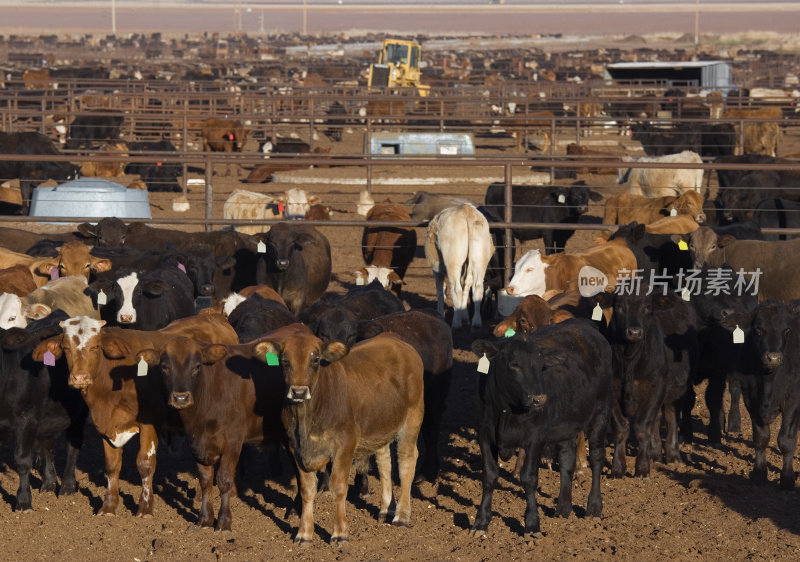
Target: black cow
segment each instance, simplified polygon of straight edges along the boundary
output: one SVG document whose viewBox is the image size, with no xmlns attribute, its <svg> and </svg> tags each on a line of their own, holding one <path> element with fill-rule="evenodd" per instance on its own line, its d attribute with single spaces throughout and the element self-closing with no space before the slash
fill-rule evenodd
<svg viewBox="0 0 800 562">
<path fill-rule="evenodd" d="M 20 213 L 24 215 L 28 214 L 33 188 L 47 180 L 65 181 L 77 178 L 79 174 L 79 168 L 71 163 L 65 162 L 47 161 L 0 160 L 0 182 L 18 178 L 20 182 L 20 187 L 22 198 Z M 27 132 L 8 133 L 0 132 L 0 154 L 29 156 L 38 155 L 62 155 L 47 136 L 39 133 Z"/>
<path fill-rule="evenodd" d="M 419 354 L 422 360 L 424 369 L 424 393 L 425 411 L 420 433 L 420 440 L 423 445 L 417 464 L 417 479 L 424 479 L 432 483 L 436 481 L 440 469 L 439 436 L 442 417 L 445 409 L 452 376 L 453 356 L 453 346 L 452 331 L 449 325 L 434 311 L 413 310 L 393 313 L 381 316 L 371 321 L 361 323 L 359 327 L 359 338 L 364 339 L 373 337 L 382 332 L 389 332 L 397 335 L 412 346 Z"/>
<path fill-rule="evenodd" d="M 753 218 L 756 224 L 761 228 L 800 228 L 800 202 L 777 198 L 761 200 L 756 207 Z M 770 234 L 764 235 L 763 239 L 773 241 L 795 239 L 799 234 L 784 234 Z"/>
<path fill-rule="evenodd" d="M 30 472 L 37 449 L 43 460 L 41 492 L 56 491 L 57 478 L 54 462 L 54 438 L 59 432 L 65 431 L 67 459 L 62 479 L 60 494 L 74 494 L 78 488 L 75 478 L 75 469 L 78 453 L 83 441 L 83 431 L 87 410 L 79 391 L 69 388 L 67 384 L 68 375 L 66 361 L 60 359 L 50 366 L 32 360 L 31 352 L 40 342 L 61 332 L 58 322 L 68 319 L 67 315 L 59 310 L 41 320 L 30 322 L 26 328 L 14 328 L 0 331 L 0 389 L 0 442 L 12 437 L 15 443 L 14 458 L 19 479 L 15 510 L 20 511 L 32 510 L 30 480 Z"/>
<path fill-rule="evenodd" d="M 646 123 L 638 123 L 631 126 L 632 134 L 632 139 L 641 143 L 645 152 L 649 156 L 660 156 L 678 153 L 687 150 L 695 152 L 704 157 L 715 157 L 733 155 L 735 147 L 735 129 L 733 125 L 728 123 L 719 124 L 711 123 L 683 123 L 667 129 L 659 127 Z"/>
<path fill-rule="evenodd" d="M 254 293 L 235 307 L 228 316 L 228 321 L 236 332 L 241 343 L 249 342 L 280 327 L 295 323 L 299 320 L 290 312 L 286 306 L 276 301 L 263 298 L 259 293 Z"/>
<path fill-rule="evenodd" d="M 147 163 L 136 162 L 128 164 L 125 168 L 125 174 L 138 174 L 143 182 L 147 185 L 148 191 L 159 192 L 181 192 L 182 189 L 177 180 L 182 176 L 182 165 L 176 162 L 170 163 L 161 162 Z M 168 139 L 159 141 L 140 141 L 128 143 L 129 154 L 136 156 L 135 152 L 149 152 L 176 153 L 177 149 Z"/>
<path fill-rule="evenodd" d="M 589 439 L 592 482 L 586 509 L 587 516 L 599 517 L 603 509 L 600 485 L 601 470 L 605 462 L 605 435 L 607 430 L 612 388 L 611 351 L 608 343 L 588 320 L 573 319 L 545 327 L 527 336 L 520 334 L 501 342 L 475 341 L 471 347 L 478 356 L 485 355 L 491 362 L 487 374 L 481 374 L 477 399 L 478 415 L 478 434 L 483 466 L 482 497 L 471 533 L 485 537 L 492 513 L 491 502 L 499 474 L 498 458 L 507 459 L 521 446 L 526 454 L 521 476 L 527 503 L 524 525 L 526 533 L 540 535 L 540 526 L 536 497 L 539 465 L 544 447 L 554 443 L 558 448 L 561 479 L 557 515 L 567 518 L 572 511 L 572 480 L 576 458 L 576 438 L 582 430 Z"/>
<path fill-rule="evenodd" d="M 736 274 L 728 265 L 718 270 L 704 267 L 699 277 L 702 291 L 690 298 L 696 314 L 698 340 L 700 348 L 698 368 L 693 383 L 698 384 L 704 380 L 708 380 L 705 393 L 705 402 L 710 414 L 708 441 L 713 444 L 720 443 L 722 430 L 726 427 L 723 409 L 723 399 L 726 381 L 728 385 L 731 400 L 726 430 L 730 433 L 741 432 L 740 410 L 739 406 L 741 392 L 736 373 L 740 370 L 740 354 L 742 346 L 734 343 L 731 331 L 735 328 L 736 318 L 749 317 L 758 305 L 757 296 L 736 289 Z M 722 290 L 717 294 L 705 290 L 712 277 Z M 687 404 L 687 409 L 683 413 L 685 417 L 691 410 L 691 405 Z M 732 317 L 734 324 L 729 326 Z"/>
<path fill-rule="evenodd" d="M 352 289 L 345 294 L 327 293 L 304 309 L 299 315 L 300 320 L 318 337 L 324 341 L 339 341 L 351 348 L 357 341 L 360 322 L 372 320 L 381 316 L 405 310 L 403 304 L 397 296 L 383 288 L 377 279 L 368 285 Z"/>
<path fill-rule="evenodd" d="M 590 201 L 602 201 L 602 195 L 589 189 L 585 184 L 579 182 L 572 186 L 554 186 L 556 187 L 518 185 L 512 186 L 512 222 L 577 223 L 580 216 L 588 211 Z M 547 255 L 564 250 L 568 239 L 574 234 L 574 230 L 563 230 L 543 229 L 527 230 L 513 229 L 514 237 L 521 242 L 542 237 Z M 497 182 L 489 185 L 485 198 L 485 205 L 496 210 L 500 216 L 504 216 L 504 198 L 505 184 Z"/>
<path fill-rule="evenodd" d="M 311 148 L 310 144 L 299 139 L 289 138 L 275 139 L 269 138 L 259 144 L 258 151 L 265 154 L 286 154 L 311 153 Z"/>
<path fill-rule="evenodd" d="M 643 270 L 644 279 L 650 279 L 651 274 L 662 275 L 666 269 L 667 275 L 674 278 L 681 270 L 685 271 L 691 268 L 693 263 L 689 250 L 681 250 L 678 244 L 671 235 L 647 233 L 644 225 L 634 222 L 620 227 L 611 235 L 610 240 L 623 238 L 636 257 L 638 267 Z"/>
<path fill-rule="evenodd" d="M 96 143 L 106 140 L 113 141 L 119 140 L 120 136 L 121 127 L 124 121 L 124 116 L 120 115 L 104 115 L 82 114 L 75 117 L 70 125 L 69 134 L 69 138 L 66 143 L 65 148 L 70 149 L 89 149 L 94 148 Z"/>
<path fill-rule="evenodd" d="M 638 477 L 649 477 L 651 458 L 658 455 L 653 449 L 655 433 L 659 423 L 659 411 L 666 402 L 669 370 L 667 363 L 667 350 L 664 344 L 664 332 L 654 310 L 654 295 L 645 295 L 646 290 L 631 294 L 618 294 L 608 296 L 614 311 L 606 334 L 613 350 L 614 386 L 615 400 L 613 410 L 615 447 L 611 470 L 612 477 L 623 477 L 627 472 L 625 450 L 629 429 L 628 418 L 633 418 L 633 427 L 638 443 L 634 475 Z"/>
<path fill-rule="evenodd" d="M 257 283 L 267 285 L 276 290 L 293 313 L 297 314 L 306 306 L 321 297 L 330 282 L 331 270 L 331 260 L 330 245 L 326 237 L 311 225 L 284 222 L 275 224 L 264 237 L 266 248 L 263 265 L 258 272 Z"/>
<path fill-rule="evenodd" d="M 346 119 L 347 111 L 344 105 L 339 100 L 334 100 L 326 111 L 326 118 L 324 122 L 325 127 L 322 133 L 335 142 L 340 142 L 342 139 L 344 126 L 352 124 L 352 120 Z"/>
<path fill-rule="evenodd" d="M 747 331 L 742 354 L 742 371 L 739 377 L 745 404 L 752 421 L 755 456 L 751 479 L 758 483 L 767 483 L 766 449 L 770 438 L 770 425 L 780 412 L 782 419 L 777 441 L 783 460 L 780 478 L 780 487 L 789 491 L 795 488 L 795 475 L 793 464 L 797 443 L 798 424 L 800 424 L 800 381 L 797 376 L 800 369 L 800 324 L 798 320 L 800 301 L 782 301 L 768 300 L 760 303 L 747 327 L 743 317 L 729 319 L 729 328 L 734 322 Z"/>
</svg>

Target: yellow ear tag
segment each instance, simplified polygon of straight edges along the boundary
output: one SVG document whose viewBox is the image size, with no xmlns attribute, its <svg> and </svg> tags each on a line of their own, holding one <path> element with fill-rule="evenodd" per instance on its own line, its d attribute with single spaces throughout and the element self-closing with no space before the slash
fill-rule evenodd
<svg viewBox="0 0 800 562">
<path fill-rule="evenodd" d="M 266 359 L 267 365 L 272 366 L 278 366 L 279 364 L 279 359 L 278 355 L 272 352 L 267 352 L 266 355 Z"/>
<path fill-rule="evenodd" d="M 743 330 L 737 325 L 733 333 L 733 344 L 743 344 L 745 340 L 745 335 Z"/>
<path fill-rule="evenodd" d="M 477 371 L 483 374 L 488 374 L 490 364 L 490 360 L 487 357 L 485 352 L 478 362 Z"/>
<path fill-rule="evenodd" d="M 591 319 L 594 321 L 599 321 L 602 319 L 603 313 L 602 309 L 598 303 L 593 309 Z"/>
<path fill-rule="evenodd" d="M 685 251 L 688 250 L 688 245 L 684 240 L 680 240 L 678 244 L 679 250 Z"/>
<path fill-rule="evenodd" d="M 146 376 L 148 371 L 148 365 L 143 356 L 138 363 L 137 366 L 137 376 L 142 377 L 142 376 Z"/>
</svg>

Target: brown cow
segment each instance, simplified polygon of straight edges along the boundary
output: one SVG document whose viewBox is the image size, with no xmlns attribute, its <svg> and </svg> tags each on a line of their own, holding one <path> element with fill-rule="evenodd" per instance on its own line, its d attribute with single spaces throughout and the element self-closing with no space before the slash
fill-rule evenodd
<svg viewBox="0 0 800 562">
<path fill-rule="evenodd" d="M 276 159 L 260 165 L 253 168 L 249 174 L 243 181 L 246 183 L 267 183 L 275 172 L 279 172 L 306 169 L 311 166 L 302 164 L 302 160 L 298 159 L 286 160 Z M 312 149 L 309 153 L 316 154 L 325 154 L 330 153 L 331 149 L 330 147 L 325 148 L 317 146 Z"/>
<path fill-rule="evenodd" d="M 123 161 L 110 161 L 94 160 L 86 162 L 81 165 L 81 176 L 108 178 L 109 177 L 120 177 L 125 175 L 124 170 L 127 162 Z M 101 145 L 96 156 L 102 157 L 104 156 L 129 157 L 127 143 L 121 142 L 112 142 Z"/>
<path fill-rule="evenodd" d="M 609 197 L 605 203 L 604 224 L 627 224 L 631 222 L 637 222 L 641 224 L 649 224 L 669 216 L 686 215 L 692 218 L 697 223 L 705 222 L 706 216 L 703 210 L 703 196 L 695 190 L 683 192 L 680 196 L 647 197 L 639 195 L 623 194 Z"/>
<path fill-rule="evenodd" d="M 206 152 L 220 152 L 227 153 L 242 152 L 245 144 L 248 132 L 238 120 L 233 120 L 213 118 L 209 118 L 203 122 L 201 132 L 203 143 L 203 150 Z M 226 176 L 230 176 L 230 162 L 226 166 Z M 241 174 L 241 169 L 237 167 L 237 176 Z"/>
<path fill-rule="evenodd" d="M 80 275 L 89 280 L 90 272 L 101 272 L 108 271 L 111 267 L 110 260 L 93 256 L 89 252 L 90 248 L 80 241 L 72 241 L 61 246 L 58 256 L 52 258 L 48 257 L 40 258 L 14 252 L 0 248 L 0 268 L 6 268 L 15 265 L 24 265 L 28 267 L 38 287 L 42 286 L 52 277 L 75 275 Z"/>
<path fill-rule="evenodd" d="M 523 113 L 515 113 L 507 110 L 505 118 L 502 118 L 496 121 L 496 125 L 502 128 L 514 137 L 516 141 L 516 152 L 522 152 L 524 141 L 528 134 L 533 133 L 541 134 L 543 138 L 542 144 L 539 148 L 542 153 L 549 151 L 552 140 L 552 129 L 555 117 L 553 112 L 546 110 L 530 111 Z"/>
<path fill-rule="evenodd" d="M 363 231 L 362 238 L 362 255 L 367 266 L 365 270 L 367 278 L 362 280 L 368 285 L 374 278 L 379 278 L 384 287 L 399 295 L 403 278 L 409 265 L 413 260 L 417 246 L 417 235 L 414 227 L 372 227 L 366 226 Z M 366 221 L 396 221 L 411 222 L 411 217 L 402 205 L 394 203 L 388 199 L 383 202 L 375 205 L 367 214 Z"/>
<path fill-rule="evenodd" d="M 35 281 L 31 272 L 27 266 L 21 264 L 0 270 L 0 294 L 5 293 L 14 294 L 21 297 L 25 296 L 37 288 Z"/>
<path fill-rule="evenodd" d="M 723 119 L 769 119 L 773 121 L 764 121 L 744 123 L 744 131 L 742 135 L 740 123 L 735 123 L 736 137 L 735 155 L 754 153 L 765 154 L 775 157 L 777 154 L 777 148 L 781 138 L 781 132 L 779 124 L 783 119 L 781 107 L 761 107 L 759 108 L 725 108 L 722 115 Z"/>
<path fill-rule="evenodd" d="M 286 388 L 280 368 L 266 365 L 254 356 L 254 344 L 232 345 L 201 343 L 186 337 L 177 337 L 165 343 L 160 351 L 153 349 L 141 350 L 139 354 L 151 368 L 160 367 L 169 405 L 178 411 L 198 468 L 202 500 L 197 526 L 208 527 L 214 526 L 214 511 L 210 504 L 211 492 L 214 481 L 214 465 L 219 462 L 216 480 L 221 500 L 216 526 L 217 530 L 230 531 L 232 521 L 230 502 L 231 491 L 235 494 L 234 478 L 243 444 L 261 445 L 285 441 L 285 433 L 281 421 L 281 411 L 285 400 Z"/>
<path fill-rule="evenodd" d="M 288 390 L 287 403 L 282 412 L 282 420 L 298 472 L 302 509 L 301 522 L 294 542 L 308 542 L 312 540 L 314 529 L 313 505 L 317 490 L 317 474 L 333 459 L 330 487 L 335 503 L 335 519 L 331 542 L 342 542 L 348 539 L 345 505 L 349 474 L 354 458 L 362 465 L 373 452 L 376 456 L 382 491 L 380 517 L 386 517 L 392 498 L 391 443 L 396 441 L 401 490 L 392 525 L 410 525 L 411 489 L 417 457 L 416 441 L 423 418 L 423 363 L 415 349 L 394 335 L 385 333 L 359 343 L 350 349 L 339 341 L 323 342 L 306 328 L 292 325 L 278 330 L 254 346 L 256 357 L 268 363 L 279 360 Z"/>
<path fill-rule="evenodd" d="M 64 354 L 68 364 L 70 386 L 80 389 L 97 430 L 104 438 L 105 470 L 108 486 L 100 514 L 114 515 L 119 502 L 119 476 L 122 458 L 122 446 L 138 432 L 140 439 L 137 465 L 142 481 L 142 491 L 138 505 L 137 516 L 153 515 L 152 479 L 155 469 L 159 430 L 165 429 L 167 418 L 167 406 L 163 398 L 160 376 L 156 371 L 144 376 L 137 366 L 137 351 L 144 349 L 160 349 L 171 337 L 186 336 L 202 341 L 233 344 L 238 341 L 236 334 L 224 318 L 218 315 L 203 315 L 177 320 L 161 330 L 149 332 L 112 327 L 103 329 L 104 321 L 81 316 L 69 319 L 61 323 L 63 334 L 44 341 L 35 348 L 32 358 L 41 362 L 48 351 L 57 358 Z"/>
<path fill-rule="evenodd" d="M 331 207 L 326 205 L 318 204 L 313 204 L 306 213 L 304 217 L 305 220 L 330 220 L 333 211 Z"/>
</svg>

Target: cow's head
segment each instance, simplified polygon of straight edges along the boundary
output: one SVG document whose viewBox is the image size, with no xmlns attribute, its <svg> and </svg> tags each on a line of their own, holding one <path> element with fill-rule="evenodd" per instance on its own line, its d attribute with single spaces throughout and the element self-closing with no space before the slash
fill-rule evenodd
<svg viewBox="0 0 800 562">
<path fill-rule="evenodd" d="M 750 333 L 755 352 L 766 372 L 770 374 L 783 364 L 786 349 L 789 342 L 794 322 L 790 304 L 782 301 L 769 300 L 761 302 L 755 312 L 750 328 Z"/>
<path fill-rule="evenodd" d="M 277 360 L 282 369 L 288 390 L 287 399 L 292 403 L 297 404 L 312 400 L 321 368 L 340 360 L 349 353 L 349 347 L 338 341 L 325 342 L 311 333 L 306 327 L 300 324 L 294 324 L 275 331 L 265 338 L 254 343 L 254 353 L 258 359 L 270 365 Z"/>
<path fill-rule="evenodd" d="M 555 188 L 552 193 L 554 200 L 553 205 L 564 205 L 573 209 L 579 214 L 583 214 L 589 211 L 589 201 L 602 201 L 602 195 L 592 190 L 586 185 L 577 184 L 572 186 L 560 186 Z"/>
<path fill-rule="evenodd" d="M 54 265 L 57 267 L 59 277 L 71 276 L 73 275 L 82 276 L 88 281 L 91 273 L 105 272 L 111 270 L 111 260 L 96 257 L 90 254 L 90 248 L 85 244 L 79 241 L 72 241 L 63 245 L 60 249 L 57 263 Z"/>
<path fill-rule="evenodd" d="M 307 323 L 309 327 L 314 334 L 325 342 L 337 341 L 342 343 L 349 347 L 355 345 L 358 333 L 359 319 L 353 312 L 342 306 L 330 306 L 316 313 Z"/>
<path fill-rule="evenodd" d="M 614 340 L 621 343 L 636 344 L 645 340 L 647 336 L 647 330 L 651 325 L 651 321 L 653 317 L 653 295 L 646 295 L 646 288 L 643 284 L 636 294 L 618 294 L 613 297 L 613 308 L 610 326 L 610 331 Z"/>
<path fill-rule="evenodd" d="M 501 410 L 509 410 L 513 413 L 523 413 L 541 410 L 545 405 L 548 398 L 543 382 L 542 374 L 543 356 L 535 342 L 524 336 L 519 335 L 502 342 L 491 342 L 477 339 L 472 345 L 472 351 L 481 358 L 485 354 L 490 362 L 487 389 L 491 394 L 490 400 L 497 401 L 492 405 Z"/>
<path fill-rule="evenodd" d="M 307 194 L 305 190 L 296 188 L 291 188 L 285 192 L 284 196 L 273 201 L 277 204 L 282 204 L 285 206 L 284 215 L 285 218 L 295 220 L 304 218 L 306 214 L 310 209 L 312 205 L 322 203 L 319 197 Z"/>
<path fill-rule="evenodd" d="M 117 248 L 125 245 L 126 239 L 128 232 L 128 226 L 121 220 L 115 217 L 102 218 L 95 226 L 89 223 L 83 223 L 78 226 L 78 231 L 84 236 L 92 240 L 92 244 L 97 246 Z"/>
<path fill-rule="evenodd" d="M 268 259 L 277 270 L 284 271 L 288 269 L 293 255 L 296 250 L 301 250 L 304 246 L 316 243 L 315 238 L 307 232 L 299 231 L 291 225 L 283 223 L 278 223 L 271 228 L 267 236 L 267 253 Z"/>
<path fill-rule="evenodd" d="M 674 214 L 686 215 L 690 216 L 699 224 L 705 222 L 707 217 L 703 208 L 704 201 L 701 194 L 694 190 L 690 190 L 685 192 L 669 205 L 665 209 L 667 215 L 672 215 L 674 209 Z"/>
<path fill-rule="evenodd" d="M 49 315 L 51 311 L 50 307 L 44 304 L 23 302 L 21 298 L 15 294 L 9 293 L 3 293 L 0 297 L 0 328 L 5 329 L 16 328 L 26 328 L 29 319 L 40 319 Z"/>
<path fill-rule="evenodd" d="M 405 283 L 392 268 L 373 266 L 369 265 L 354 272 L 354 278 L 357 285 L 368 285 L 374 281 L 377 280 L 384 289 L 391 291 L 396 294 L 400 293 L 401 288 Z"/>
<path fill-rule="evenodd" d="M 164 262 L 179 268 L 186 273 L 193 285 L 195 296 L 211 296 L 215 293 L 214 275 L 216 271 L 222 271 L 232 268 L 236 262 L 235 258 L 228 256 L 216 257 L 210 246 L 203 244 L 193 245 L 188 251 L 167 254 L 164 258 Z"/>
<path fill-rule="evenodd" d="M 509 295 L 516 296 L 538 295 L 542 296 L 546 290 L 545 277 L 545 270 L 548 266 L 543 260 L 539 250 L 530 250 L 519 259 L 515 265 L 515 272 L 506 289 Z"/>
<path fill-rule="evenodd" d="M 722 257 L 719 251 L 735 239 L 729 236 L 718 237 L 717 233 L 708 227 L 701 227 L 692 232 L 689 236 L 688 248 L 692 255 L 695 267 L 700 268 L 706 263 L 712 266 L 722 266 Z"/>
<path fill-rule="evenodd" d="M 98 370 L 103 355 L 112 359 L 119 359 L 125 356 L 130 351 L 124 341 L 118 338 L 111 336 L 104 338 L 101 329 L 106 323 L 102 320 L 97 320 L 84 316 L 78 316 L 63 321 L 59 324 L 63 331 L 62 336 L 55 336 L 41 342 L 34 350 L 32 355 L 35 361 L 42 361 L 47 352 L 51 352 L 56 359 L 65 354 L 70 374 L 68 382 L 70 386 L 80 389 L 87 389 L 93 382 L 94 377 Z"/>
<path fill-rule="evenodd" d="M 139 351 L 136 358 L 137 363 L 143 359 L 151 367 L 159 367 L 162 375 L 162 379 L 168 396 L 168 403 L 172 408 L 183 409 L 193 405 L 196 392 L 197 380 L 203 366 L 209 366 L 227 357 L 228 351 L 226 346 L 219 344 L 213 344 L 201 343 L 187 337 L 180 336 L 166 340 L 161 350 L 149 349 Z"/>
</svg>

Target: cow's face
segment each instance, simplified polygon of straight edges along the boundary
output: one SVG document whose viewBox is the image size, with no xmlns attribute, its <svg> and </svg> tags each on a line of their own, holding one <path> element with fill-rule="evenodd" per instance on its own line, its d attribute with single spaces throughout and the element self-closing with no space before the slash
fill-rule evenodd
<svg viewBox="0 0 800 562">
<path fill-rule="evenodd" d="M 114 289 L 115 293 L 115 300 L 119 306 L 116 319 L 119 324 L 132 324 L 136 322 L 137 318 L 137 314 L 134 302 L 138 295 L 141 295 L 141 286 L 139 282 L 139 276 L 135 271 L 116 280 Z"/>
<path fill-rule="evenodd" d="M 24 316 L 23 311 L 23 306 L 20 297 L 15 294 L 7 293 L 3 293 L 0 297 L 0 328 L 5 329 L 16 328 L 23 328 L 27 325 L 27 321 Z"/>
<path fill-rule="evenodd" d="M 541 352 L 535 343 L 522 336 L 516 336 L 500 343 L 478 340 L 473 343 L 472 348 L 473 352 L 480 357 L 485 354 L 490 361 L 489 380 L 489 387 L 493 389 L 494 398 L 500 402 L 494 405 L 502 410 L 511 410 L 514 414 L 541 410 L 547 402 L 547 395 L 543 384 L 542 373 L 543 358 Z"/>
<path fill-rule="evenodd" d="M 349 353 L 349 348 L 343 343 L 336 341 L 324 342 L 317 337 L 309 334 L 296 334 L 281 341 L 272 337 L 268 340 L 255 343 L 254 352 L 260 360 L 270 364 L 270 357 L 277 358 L 282 369 L 288 390 L 287 399 L 291 402 L 297 404 L 309 401 L 313 398 L 319 372 L 321 367 L 339 360 Z"/>
<path fill-rule="evenodd" d="M 170 406 L 177 409 L 183 409 L 193 405 L 196 392 L 198 378 L 203 367 L 212 365 L 227 356 L 227 349 L 224 345 L 199 343 L 190 338 L 180 336 L 169 340 L 164 345 L 160 353 L 152 349 L 140 351 L 136 360 L 144 359 L 150 367 L 159 367 L 162 375 Z"/>
<path fill-rule="evenodd" d="M 377 280 L 384 289 L 398 293 L 404 283 L 397 273 L 391 269 L 386 267 L 371 266 L 367 266 L 358 270 L 353 274 L 357 285 L 368 285 Z"/>
<path fill-rule="evenodd" d="M 293 188 L 287 191 L 285 195 L 286 202 L 284 216 L 289 219 L 303 219 L 309 210 L 311 205 L 309 197 L 304 190 Z"/>
<path fill-rule="evenodd" d="M 703 207 L 703 196 L 695 190 L 691 190 L 684 193 L 671 204 L 666 207 L 667 214 L 670 215 L 674 209 L 677 214 L 687 215 L 693 218 L 699 224 L 705 222 L 706 216 Z"/>
<path fill-rule="evenodd" d="M 770 373 L 783 364 L 786 347 L 792 332 L 792 315 L 788 304 L 780 301 L 767 301 L 760 303 L 753 318 L 750 331 L 754 348 L 765 370 Z"/>
<path fill-rule="evenodd" d="M 718 247 L 718 236 L 714 231 L 706 227 L 701 227 L 691 233 L 690 240 L 688 245 L 693 257 L 695 267 L 700 268 L 705 262 L 713 266 L 715 260 L 711 256 L 717 253 Z"/>
<path fill-rule="evenodd" d="M 641 294 L 627 295 L 619 294 L 615 296 L 611 324 L 611 330 L 616 340 L 634 344 L 643 341 L 646 337 L 646 330 L 653 313 L 652 306 L 652 296 L 643 295 L 646 291 L 642 289 Z"/>
<path fill-rule="evenodd" d="M 59 348 L 49 350 L 59 357 L 62 351 L 66 357 L 69 370 L 69 385 L 75 388 L 84 389 L 92 384 L 94 376 L 97 372 L 104 352 L 101 329 L 105 321 L 97 320 L 84 316 L 79 316 L 60 322 L 63 333 Z M 115 358 L 120 357 L 120 350 L 116 342 L 107 342 L 110 355 Z"/>
<path fill-rule="evenodd" d="M 515 272 L 506 289 L 509 295 L 516 296 L 538 295 L 542 296 L 546 290 L 545 281 L 545 270 L 548 265 L 542 261 L 541 253 L 537 250 L 531 250 L 521 257 L 515 265 Z"/>
<path fill-rule="evenodd" d="M 93 225 L 86 223 L 81 224 L 78 229 L 81 234 L 93 239 L 93 245 L 104 247 L 110 247 L 114 248 L 123 247 L 125 244 L 128 228 L 123 221 L 114 217 L 108 217 L 100 220 L 97 225 Z"/>
<path fill-rule="evenodd" d="M 284 271 L 288 269 L 295 250 L 301 250 L 304 244 L 314 243 L 314 238 L 304 233 L 299 233 L 290 226 L 282 223 L 275 224 L 268 234 L 267 241 L 267 253 L 275 268 L 280 271 Z"/>
<path fill-rule="evenodd" d="M 342 343 L 349 347 L 355 345 L 358 333 L 358 317 L 352 312 L 343 307 L 332 307 L 324 311 L 311 321 L 309 326 L 314 334 L 325 342 L 337 341 Z"/>
<path fill-rule="evenodd" d="M 88 282 L 91 272 L 104 272 L 110 270 L 111 266 L 110 260 L 98 258 L 90 254 L 90 248 L 78 240 L 64 244 L 61 248 L 57 265 L 59 277 L 72 276 L 83 276 Z"/>
</svg>

